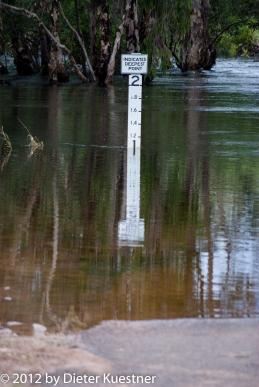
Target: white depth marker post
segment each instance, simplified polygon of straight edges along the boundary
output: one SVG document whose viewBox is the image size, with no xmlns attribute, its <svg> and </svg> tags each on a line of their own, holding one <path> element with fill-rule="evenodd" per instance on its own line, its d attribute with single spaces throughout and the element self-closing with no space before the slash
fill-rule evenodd
<svg viewBox="0 0 259 387">
<path fill-rule="evenodd" d="M 129 75 L 128 99 L 128 133 L 127 148 L 133 148 L 134 152 L 136 148 L 140 148 L 141 142 L 141 124 L 142 102 L 142 75 Z"/>
<path fill-rule="evenodd" d="M 126 219 L 119 222 L 119 237 L 120 245 L 132 246 L 139 245 L 139 242 L 144 242 L 144 219 L 140 219 L 140 156 L 141 134 L 142 86 L 142 74 L 147 73 L 147 55 L 135 54 L 131 54 L 129 55 L 122 55 L 122 60 L 121 73 L 129 75 L 128 106 L 128 127 L 127 150 L 127 177 L 126 200 Z"/>
<path fill-rule="evenodd" d="M 136 148 L 140 148 L 141 142 L 141 123 L 142 101 L 142 74 L 146 74 L 147 72 L 148 56 L 141 54 L 130 54 L 128 55 L 122 55 L 121 64 L 121 73 L 129 75 L 128 105 L 128 134 L 127 147 L 133 150 L 134 155 Z"/>
</svg>

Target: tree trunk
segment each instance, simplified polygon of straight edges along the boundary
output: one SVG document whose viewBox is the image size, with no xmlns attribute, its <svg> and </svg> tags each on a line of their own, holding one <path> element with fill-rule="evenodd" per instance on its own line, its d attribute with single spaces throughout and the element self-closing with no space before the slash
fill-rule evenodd
<svg viewBox="0 0 259 387">
<path fill-rule="evenodd" d="M 94 1 L 96 5 L 96 19 L 95 17 L 96 23 L 93 24 L 95 31 L 95 36 L 93 48 L 93 63 L 94 71 L 97 77 L 99 85 L 104 85 L 107 74 L 108 66 L 110 55 L 110 51 L 111 49 L 109 40 L 110 30 L 110 23 L 109 8 L 107 0 L 99 0 L 98 2 Z"/>
<path fill-rule="evenodd" d="M 5 44 L 3 36 L 3 24 L 2 13 L 2 9 L 0 6 L 0 55 L 3 55 L 5 52 Z M 4 74 L 8 73 L 7 67 L 0 61 L 0 74 Z M 0 0 L 0 4 L 1 2 L 1 0 Z"/>
<path fill-rule="evenodd" d="M 108 66 L 107 70 L 107 74 L 105 82 L 107 85 L 111 83 L 112 83 L 112 79 L 115 72 L 116 64 L 116 56 L 118 51 L 120 47 L 121 39 L 122 33 L 123 35 L 124 25 L 124 20 L 122 24 L 121 24 L 116 32 L 116 35 L 113 48 L 112 53 L 110 57 Z"/>
<path fill-rule="evenodd" d="M 80 14 L 80 0 L 74 0 L 74 5 L 76 21 L 76 30 L 81 40 L 83 41 L 83 37 L 81 29 Z M 87 75 L 87 69 L 85 60 L 83 57 L 79 59 L 81 59 L 81 63 L 84 75 Z"/>
<path fill-rule="evenodd" d="M 5 50 L 4 51 L 4 47 L 3 30 L 3 24 L 2 13 L 2 9 L 0 5 L 0 55 L 2 55 L 3 54 Z M 1 4 L 1 0 L 0 0 L 0 4 Z"/>
<path fill-rule="evenodd" d="M 65 70 L 62 59 L 62 51 L 59 45 L 58 46 L 54 41 L 51 42 L 50 57 L 48 66 L 49 72 L 49 79 L 51 83 L 63 82 L 67 82 L 69 79 L 69 77 Z M 59 13 L 60 15 L 59 8 L 59 1 L 55 0 L 52 0 L 50 6 L 50 13 L 51 21 L 50 30 L 56 41 L 60 44 L 59 31 Z"/>
<path fill-rule="evenodd" d="M 125 28 L 126 39 L 127 51 L 130 53 L 138 52 L 140 51 L 139 42 L 139 28 L 138 23 L 137 0 L 126 0 L 126 5 L 125 24 L 124 22 Z"/>
<path fill-rule="evenodd" d="M 150 33 L 155 23 L 155 18 L 151 9 L 148 10 L 144 9 L 142 13 L 141 17 L 139 21 L 139 40 L 141 46 Z"/>
<path fill-rule="evenodd" d="M 54 39 L 50 39 L 44 27 L 40 25 L 40 37 L 41 59 L 41 69 L 42 75 L 49 75 L 49 83 L 66 82 L 70 79 L 65 69 L 63 63 L 62 52 L 59 34 L 59 19 L 60 13 L 58 0 L 40 0 L 39 6 L 42 12 L 50 15 L 50 31 Z"/>
<path fill-rule="evenodd" d="M 116 64 L 116 57 L 118 50 L 119 52 L 121 42 L 121 38 L 125 30 L 126 38 L 127 50 L 129 53 L 138 52 L 140 51 L 140 47 L 139 40 L 140 42 L 139 33 L 137 7 L 137 0 L 126 0 L 125 14 L 123 14 L 122 21 L 121 25 L 117 29 L 114 43 L 108 66 L 107 75 L 105 82 L 107 84 L 111 84 L 113 76 L 115 72 Z M 146 26 L 148 31 L 149 26 Z M 150 17 L 148 19 L 150 22 Z"/>
<path fill-rule="evenodd" d="M 29 76 L 33 74 L 34 72 L 34 65 L 33 58 L 31 54 L 31 51 L 25 39 L 21 37 L 21 35 L 18 31 L 18 35 L 16 32 L 15 34 L 12 38 L 12 49 L 14 57 L 14 64 L 15 64 L 18 75 L 23 76 Z"/>
<path fill-rule="evenodd" d="M 82 37 L 82 35 L 80 23 L 80 0 L 74 0 L 75 7 L 76 23 L 76 27 L 78 32 L 81 37 Z"/>
<path fill-rule="evenodd" d="M 44 75 L 48 75 L 48 66 L 50 59 L 50 47 L 51 43 L 49 38 L 44 28 L 40 27 L 40 40 L 41 60 L 41 74 Z"/>
<path fill-rule="evenodd" d="M 208 30 L 208 20 L 209 4 L 209 0 L 193 0 L 193 6 L 190 19 L 190 27 L 188 32 L 185 37 L 180 56 L 180 61 L 179 65 L 182 71 L 205 69 L 210 69 L 215 63 L 216 57 L 216 53 L 215 49 L 209 39 Z"/>
</svg>

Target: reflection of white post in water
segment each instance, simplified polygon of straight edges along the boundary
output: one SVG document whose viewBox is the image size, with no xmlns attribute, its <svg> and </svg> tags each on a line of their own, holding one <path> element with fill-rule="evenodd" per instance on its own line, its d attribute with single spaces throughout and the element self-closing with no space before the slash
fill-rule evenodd
<svg viewBox="0 0 259 387">
<path fill-rule="evenodd" d="M 121 72 L 129 75 L 128 108 L 128 128 L 127 151 L 127 174 L 126 197 L 126 220 L 119 221 L 119 244 L 129 246 L 138 244 L 144 241 L 144 220 L 140 218 L 140 155 L 141 133 L 142 82 L 142 74 L 147 74 L 147 64 L 148 60 L 147 55 L 137 54 L 132 54 L 128 55 L 122 55 Z"/>
<path fill-rule="evenodd" d="M 120 245 L 126 245 L 126 246 L 138 244 L 144 241 L 144 220 L 140 218 L 140 148 L 132 149 L 128 148 L 127 159 L 127 174 L 126 197 L 126 220 L 119 221 L 119 241 Z"/>
</svg>

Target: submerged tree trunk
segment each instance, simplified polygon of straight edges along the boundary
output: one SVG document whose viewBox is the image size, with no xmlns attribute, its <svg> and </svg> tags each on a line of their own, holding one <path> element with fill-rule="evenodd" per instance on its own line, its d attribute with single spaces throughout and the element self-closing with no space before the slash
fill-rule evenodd
<svg viewBox="0 0 259 387">
<path fill-rule="evenodd" d="M 93 44 L 93 64 L 94 70 L 98 80 L 98 83 L 102 85 L 105 84 L 105 80 L 107 76 L 107 72 L 110 55 L 111 48 L 109 39 L 110 35 L 110 23 L 109 6 L 107 0 L 100 0 L 98 1 L 94 1 L 93 9 L 95 13 L 92 24 L 93 23 L 92 27 L 94 30 L 92 31 L 95 36 Z"/>
<path fill-rule="evenodd" d="M 216 57 L 216 53 L 215 49 L 210 41 L 208 31 L 208 20 L 209 4 L 209 0 L 192 0 L 193 6 L 190 19 L 190 27 L 188 32 L 185 37 L 180 56 L 180 61 L 179 65 L 182 71 L 205 69 L 210 69 L 215 63 Z"/>
<path fill-rule="evenodd" d="M 63 64 L 62 51 L 59 45 L 52 41 L 50 51 L 50 58 L 48 66 L 49 72 L 49 80 L 54 83 L 59 82 L 65 82 L 69 80 L 69 76 L 66 72 Z M 53 0 L 51 2 L 50 12 L 51 22 L 50 30 L 56 41 L 60 44 L 59 31 L 58 27 L 59 19 L 59 1 Z"/>
<path fill-rule="evenodd" d="M 16 34 L 15 32 L 15 34 L 12 38 L 12 49 L 14 57 L 14 64 L 15 64 L 18 75 L 23 76 L 29 76 L 33 74 L 35 69 L 33 58 L 30 48 L 27 43 L 26 41 L 27 40 L 22 37 L 20 33 Z"/>
</svg>

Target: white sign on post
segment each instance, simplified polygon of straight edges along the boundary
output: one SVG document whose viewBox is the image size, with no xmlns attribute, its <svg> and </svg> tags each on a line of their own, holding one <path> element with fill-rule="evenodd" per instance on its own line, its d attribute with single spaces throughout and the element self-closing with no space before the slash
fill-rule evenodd
<svg viewBox="0 0 259 387">
<path fill-rule="evenodd" d="M 141 142 L 141 124 L 142 102 L 142 74 L 147 74 L 148 55 L 138 54 L 133 53 L 135 54 L 122 55 L 121 62 L 121 70 L 122 74 L 129 74 L 128 106 L 128 137 L 127 144 L 128 148 L 133 148 L 133 155 L 135 152 L 136 148 L 140 148 Z"/>
<path fill-rule="evenodd" d="M 147 74 L 148 62 L 148 55 L 143 54 L 139 54 L 133 53 L 135 54 L 125 54 L 121 56 L 121 73 L 124 74 Z"/>
</svg>

